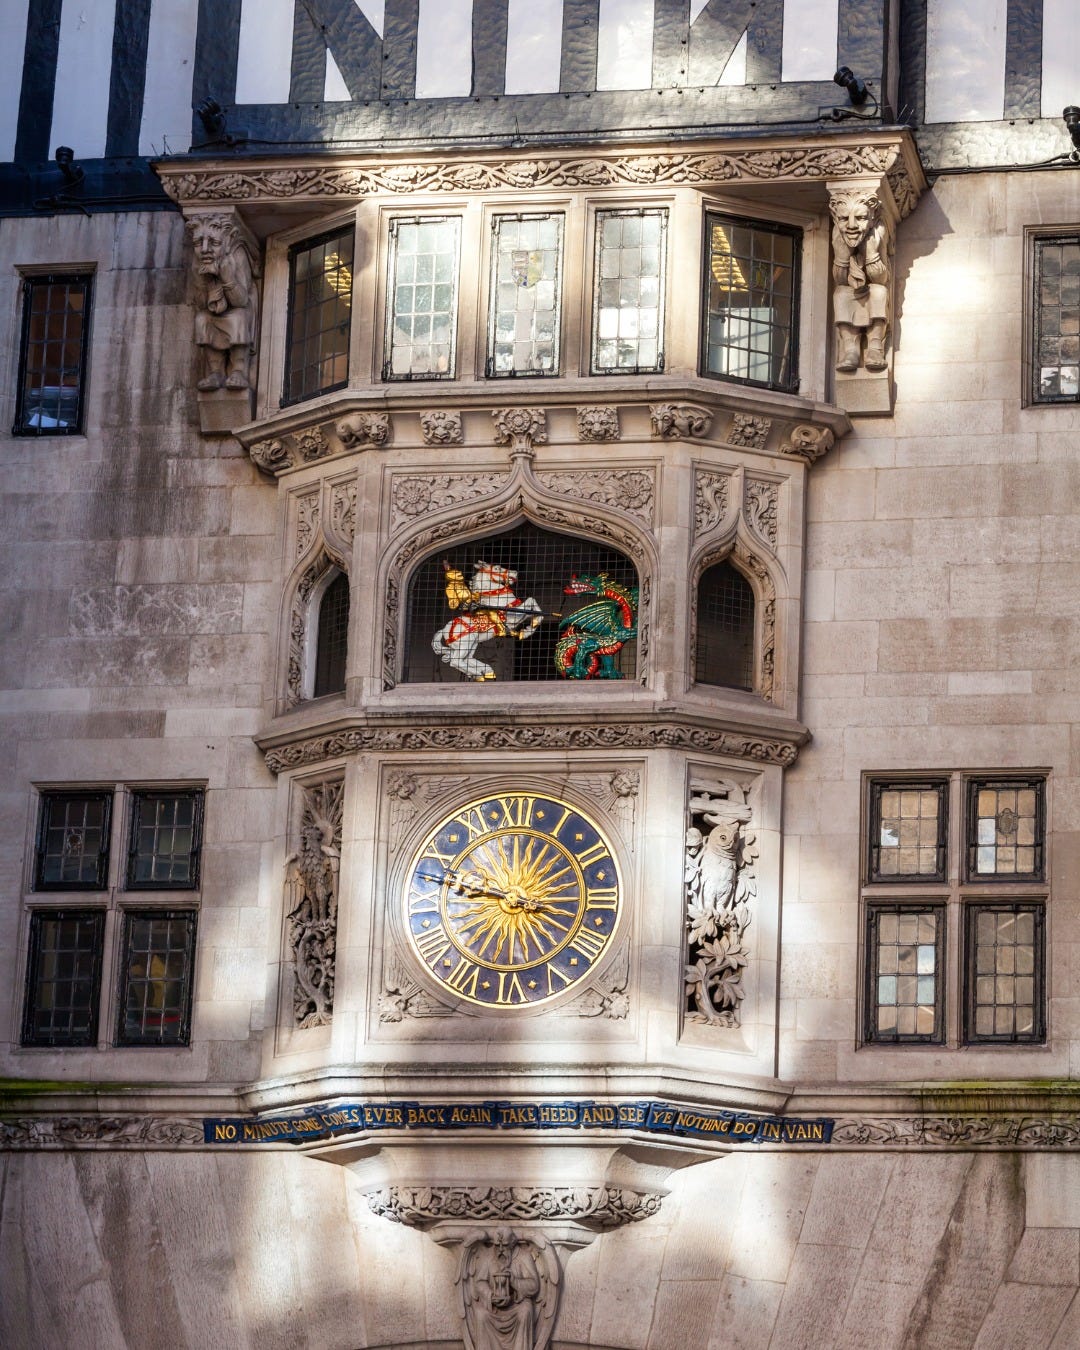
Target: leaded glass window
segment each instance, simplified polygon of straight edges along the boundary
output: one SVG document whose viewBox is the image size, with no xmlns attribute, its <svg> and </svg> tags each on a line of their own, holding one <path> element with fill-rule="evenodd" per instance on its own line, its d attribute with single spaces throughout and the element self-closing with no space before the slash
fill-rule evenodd
<svg viewBox="0 0 1080 1350">
<path fill-rule="evenodd" d="M 383 375 L 384 380 L 453 378 L 456 367 L 456 337 L 461 219 L 454 217 L 420 217 L 412 219 L 394 219 L 390 226 L 390 271 L 388 288 Z"/>
<path fill-rule="evenodd" d="M 619 552 L 604 545 L 543 530 L 528 522 L 504 532 L 437 552 L 418 567 L 409 583 L 404 677 L 405 681 L 468 682 L 607 679 L 635 679 L 638 583 L 635 566 Z"/>
<path fill-rule="evenodd" d="M 46 792 L 41 798 L 34 890 L 103 890 L 108 883 L 109 828 L 112 800 L 112 792 Z"/>
<path fill-rule="evenodd" d="M 117 1043 L 123 1045 L 188 1045 L 194 959 L 196 915 L 191 911 L 147 911 L 128 911 L 124 916 L 120 980 Z"/>
<path fill-rule="evenodd" d="M 62 435 L 82 432 L 84 420 L 92 282 L 90 275 L 57 275 L 32 276 L 23 282 L 23 312 L 16 411 L 13 432 L 17 435 Z"/>
<path fill-rule="evenodd" d="M 868 945 L 869 961 L 868 1002 L 870 1013 L 867 1038 L 871 1041 L 937 1042 L 943 1040 L 943 986 L 944 908 L 873 905 L 868 910 Z"/>
<path fill-rule="evenodd" d="M 104 933 L 105 911 L 99 910 L 36 911 L 31 915 L 28 981 L 22 1036 L 23 1044 L 35 1046 L 80 1047 L 95 1046 Z"/>
<path fill-rule="evenodd" d="M 345 685 L 350 592 L 348 576 L 339 571 L 325 590 L 319 603 L 313 687 L 313 697 L 341 692 Z"/>
<path fill-rule="evenodd" d="M 560 304 L 564 219 L 561 213 L 539 215 L 501 215 L 493 218 L 491 263 L 487 371 L 488 377 L 557 374 L 559 367 Z"/>
<path fill-rule="evenodd" d="M 1038 904 L 971 904 L 967 907 L 967 946 L 969 965 L 967 981 L 966 1032 L 969 1041 L 1035 1042 L 1043 1040 L 1043 981 L 1044 909 Z"/>
<path fill-rule="evenodd" d="M 727 560 L 711 566 L 702 574 L 698 587 L 697 618 L 695 657 L 695 680 L 699 683 L 749 690 L 753 689 L 755 611 L 753 590 L 748 580 Z"/>
<path fill-rule="evenodd" d="M 703 373 L 786 391 L 797 387 L 798 282 L 801 233 L 789 227 L 708 213 L 706 217 L 707 239 L 702 363 Z"/>
<path fill-rule="evenodd" d="M 1043 839 L 1044 819 L 1042 779 L 1008 780 L 974 779 L 968 783 L 968 832 L 967 869 L 969 879 L 1025 880 L 1042 878 L 1043 873 Z"/>
<path fill-rule="evenodd" d="M 345 387 L 348 381 L 354 251 L 354 229 L 351 225 L 295 246 L 289 253 L 290 271 L 286 375 L 282 402 L 286 405 Z"/>
<path fill-rule="evenodd" d="M 595 374 L 663 371 L 664 365 L 664 337 L 667 212 L 664 208 L 601 210 L 596 215 L 594 273 L 594 303 L 591 370 Z"/>
<path fill-rule="evenodd" d="M 1034 239 L 1032 365 L 1032 401 L 1037 402 L 1075 402 L 1080 400 L 1080 239 L 1075 236 Z"/>
<path fill-rule="evenodd" d="M 921 880 L 945 880 L 946 824 L 946 781 L 936 781 L 925 783 L 903 781 L 894 783 L 874 782 L 871 795 L 871 830 L 869 844 L 869 868 L 871 880 L 890 880 L 904 878 L 917 878 Z"/>
<path fill-rule="evenodd" d="M 136 791 L 132 797 L 132 819 L 127 884 L 129 889 L 191 889 L 197 887 L 201 824 L 202 791 Z"/>
</svg>

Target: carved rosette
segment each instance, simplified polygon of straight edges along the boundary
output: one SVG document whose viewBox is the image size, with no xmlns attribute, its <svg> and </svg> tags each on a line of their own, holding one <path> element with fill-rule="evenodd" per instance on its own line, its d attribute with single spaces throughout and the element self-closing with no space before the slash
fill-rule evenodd
<svg viewBox="0 0 1080 1350">
<path fill-rule="evenodd" d="M 600 1230 L 608 1230 L 649 1218 L 660 1212 L 663 1197 L 661 1193 L 606 1186 L 559 1187 L 555 1186 L 472 1187 L 450 1185 L 433 1187 L 391 1186 L 366 1192 L 364 1197 L 373 1213 L 408 1226 L 423 1229 L 447 1220 L 466 1222 L 496 1222 L 557 1220 L 572 1221 Z"/>
<path fill-rule="evenodd" d="M 614 469 L 610 470 L 553 470 L 536 473 L 536 480 L 548 491 L 583 501 L 590 501 L 627 512 L 651 527 L 654 517 L 655 472 L 650 469 Z"/>
<path fill-rule="evenodd" d="M 435 410 L 422 413 L 420 417 L 420 425 L 424 442 L 429 445 L 441 445 L 462 444 L 464 439 L 462 417 L 460 411 L 452 410 Z"/>
<path fill-rule="evenodd" d="M 794 427 L 779 448 L 783 454 L 802 458 L 809 466 L 825 455 L 835 442 L 835 436 L 830 428 L 803 424 Z"/>
<path fill-rule="evenodd" d="M 335 432 L 345 449 L 351 450 L 369 447 L 381 448 L 386 446 L 390 437 L 391 424 L 389 414 L 384 412 L 358 412 L 349 414 L 339 419 L 335 425 Z"/>
<path fill-rule="evenodd" d="M 744 510 L 747 521 L 754 532 L 775 550 L 778 534 L 778 483 L 766 480 L 746 479 Z"/>
<path fill-rule="evenodd" d="M 294 462 L 310 462 L 324 457 L 330 452 L 330 448 L 320 427 L 312 427 L 298 433 L 294 436 Z"/>
<path fill-rule="evenodd" d="M 745 940 L 757 894 L 757 883 L 753 866 L 755 835 L 745 828 L 752 816 L 743 788 L 727 782 L 719 793 L 703 792 L 690 797 L 685 868 L 687 955 L 685 982 L 687 1021 L 717 1028 L 734 1028 L 740 1026 L 740 1007 L 745 995 L 743 978 L 750 956 Z"/>
<path fill-rule="evenodd" d="M 729 504 L 729 490 L 732 476 L 729 472 L 697 468 L 694 477 L 694 534 L 698 536 L 714 530 L 727 516 Z"/>
<path fill-rule="evenodd" d="M 534 445 L 547 443 L 546 412 L 539 408 L 516 407 L 492 411 L 492 417 L 495 428 L 495 440 L 497 444 L 511 446 L 511 458 L 520 455 L 530 457 Z"/>
<path fill-rule="evenodd" d="M 712 412 L 702 406 L 687 403 L 650 405 L 651 434 L 656 438 L 671 439 L 707 436 L 712 422 Z"/>
<path fill-rule="evenodd" d="M 507 482 L 507 474 L 495 472 L 394 475 L 391 494 L 391 529 L 395 529 L 405 521 L 430 512 L 436 512 L 466 501 L 472 501 L 492 495 Z"/>
<path fill-rule="evenodd" d="M 295 1025 L 301 1029 L 327 1025 L 332 1021 L 334 994 L 338 892 L 342 839 L 343 780 L 337 779 L 317 785 L 300 787 L 299 820 L 293 852 L 287 857 L 285 886 L 286 902 L 287 942 L 293 969 L 293 1014 Z"/>
<path fill-rule="evenodd" d="M 617 408 L 613 406 L 587 406 L 577 408 L 576 414 L 577 424 L 577 432 L 579 440 L 587 442 L 609 442 L 619 440 L 621 435 Z"/>
<path fill-rule="evenodd" d="M 729 444 L 736 447 L 760 450 L 765 449 L 772 421 L 767 417 L 751 415 L 735 412 L 726 439 Z"/>
</svg>

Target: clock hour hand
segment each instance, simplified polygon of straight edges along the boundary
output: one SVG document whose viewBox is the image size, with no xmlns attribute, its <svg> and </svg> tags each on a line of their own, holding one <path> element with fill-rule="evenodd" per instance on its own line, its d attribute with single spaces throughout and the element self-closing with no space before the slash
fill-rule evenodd
<svg viewBox="0 0 1080 1350">
<path fill-rule="evenodd" d="M 497 899 L 507 899 L 506 892 L 485 882 L 479 874 L 470 872 L 458 872 L 452 869 L 445 869 L 440 873 L 420 872 L 419 874 L 427 879 L 446 883 L 456 892 L 463 895 L 467 893 L 480 896 L 490 896 Z"/>
</svg>

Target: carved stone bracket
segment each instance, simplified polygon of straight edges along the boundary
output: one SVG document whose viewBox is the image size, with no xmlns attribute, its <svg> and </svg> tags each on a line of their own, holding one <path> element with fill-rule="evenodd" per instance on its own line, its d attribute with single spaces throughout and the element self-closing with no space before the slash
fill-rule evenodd
<svg viewBox="0 0 1080 1350">
<path fill-rule="evenodd" d="M 835 442 L 835 436 L 831 428 L 805 424 L 801 424 L 794 427 L 779 448 L 782 454 L 802 458 L 809 466 L 825 455 Z"/>
<path fill-rule="evenodd" d="M 613 406 L 586 406 L 577 408 L 577 431 L 579 440 L 589 442 L 607 442 L 619 440 L 621 435 L 617 408 Z"/>
<path fill-rule="evenodd" d="M 531 457 L 534 445 L 547 443 L 546 413 L 543 409 L 518 407 L 494 410 L 491 415 L 495 426 L 495 442 L 501 445 L 509 444 L 511 448 L 511 459 L 518 456 Z"/>
<path fill-rule="evenodd" d="M 651 432 L 654 437 L 669 439 L 707 436 L 711 425 L 713 415 L 709 409 L 690 403 L 650 405 Z"/>
<path fill-rule="evenodd" d="M 277 474 L 291 468 L 313 463 L 344 451 L 385 448 L 390 441 L 392 426 L 389 414 L 384 412 L 359 412 L 347 414 L 333 424 L 315 425 L 255 442 L 248 449 L 254 463 L 268 473 Z"/>
<path fill-rule="evenodd" d="M 360 752 L 491 750 L 593 750 L 665 748 L 726 755 L 758 762 L 786 766 L 794 763 L 798 756 L 798 740 L 742 733 L 672 721 L 571 724 L 531 722 L 527 725 L 504 723 L 478 725 L 475 720 L 456 724 L 415 724 L 396 726 L 353 726 L 334 732 L 305 738 L 265 751 L 265 761 L 271 772 L 277 773 Z"/>
<path fill-rule="evenodd" d="M 544 1220 L 569 1220 L 602 1231 L 641 1221 L 660 1212 L 663 1194 L 609 1186 L 558 1187 L 554 1186 L 446 1186 L 423 1187 L 391 1186 L 368 1191 L 364 1197 L 373 1213 L 420 1230 L 447 1219 L 463 1222 L 514 1222 Z"/>
<path fill-rule="evenodd" d="M 329 1024 L 332 1020 L 336 958 L 336 928 L 342 837 L 343 780 L 337 779 L 316 785 L 299 787 L 299 818 L 295 848 L 286 861 L 287 944 L 293 967 L 293 1013 L 295 1025 L 302 1029 Z"/>
<path fill-rule="evenodd" d="M 390 416 L 384 412 L 350 413 L 335 424 L 335 431 L 344 448 L 348 450 L 370 447 L 383 448 L 388 443 L 390 435 Z"/>
</svg>

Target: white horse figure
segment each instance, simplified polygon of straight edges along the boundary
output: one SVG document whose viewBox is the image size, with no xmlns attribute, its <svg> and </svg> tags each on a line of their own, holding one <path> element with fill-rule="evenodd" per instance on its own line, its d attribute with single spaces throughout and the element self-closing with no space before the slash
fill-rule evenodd
<svg viewBox="0 0 1080 1350">
<path fill-rule="evenodd" d="M 542 621 L 541 607 L 533 596 L 520 601 L 515 594 L 518 572 L 478 560 L 467 586 L 462 572 L 444 562 L 447 601 L 451 610 L 461 610 L 432 637 L 432 650 L 454 669 L 476 681 L 494 680 L 496 676 L 493 668 L 477 658 L 475 654 L 480 644 L 495 637 L 512 636 L 524 640 L 534 633 Z"/>
</svg>

